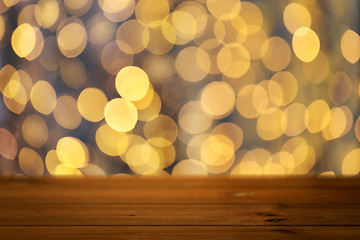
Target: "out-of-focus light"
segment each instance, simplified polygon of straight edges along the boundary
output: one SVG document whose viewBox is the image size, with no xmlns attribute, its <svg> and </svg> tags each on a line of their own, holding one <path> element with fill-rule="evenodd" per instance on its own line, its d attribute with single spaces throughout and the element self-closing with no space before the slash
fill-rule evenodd
<svg viewBox="0 0 360 240">
<path fill-rule="evenodd" d="M 287 29 L 290 33 L 295 34 L 296 30 L 302 27 L 307 27 L 308 29 L 311 25 L 311 16 L 307 8 L 301 4 L 297 3 L 291 3 L 285 7 L 283 15 L 283 20 L 285 25 Z"/>
<path fill-rule="evenodd" d="M 351 63 L 354 63 L 358 61 L 360 57 L 360 39 L 359 35 L 355 32 L 351 30 L 347 30 L 343 35 L 341 39 L 341 51 L 345 59 Z"/>
<path fill-rule="evenodd" d="M 51 84 L 45 81 L 39 80 L 41 81 L 36 82 L 32 88 L 31 90 L 30 97 L 31 102 L 34 108 L 39 112 L 46 115 L 51 113 L 54 109 L 56 104 L 56 100 L 57 100 L 55 91 Z M 43 100 L 46 99 L 46 101 Z"/>
<path fill-rule="evenodd" d="M 108 102 L 107 97 L 100 89 L 94 88 L 85 88 L 80 94 L 77 100 L 77 107 L 79 112 L 82 117 L 89 121 L 93 122 L 97 122 L 101 121 L 104 117 L 104 110 L 107 103 Z"/>
<path fill-rule="evenodd" d="M 298 29 L 297 29 L 293 36 L 292 42 L 292 46 L 296 56 L 301 60 L 304 62 L 310 62 L 315 59 L 320 49 L 320 43 L 319 39 L 317 35 L 312 29 L 306 27 L 302 27 Z"/>
<path fill-rule="evenodd" d="M 74 176 L 111 174 L 166 175 L 210 174 L 253 175 L 290 175 L 313 174 L 318 176 L 355 175 L 359 172 L 356 164 L 357 144 L 360 140 L 359 100 L 360 88 L 357 65 L 360 55 L 360 39 L 356 20 L 359 2 L 333 1 L 326 5 L 312 2 L 274 4 L 267 1 L 212 0 L 181 1 L 173 0 L 41 0 L 34 2 L 15 0 L 0 0 L 0 48 L 3 55 L 0 59 L 0 89 L 2 100 L 0 104 L 0 154 L 3 159 L 0 172 L 11 175 L 67 175 Z"/>
<path fill-rule="evenodd" d="M 110 101 L 106 104 L 105 111 L 105 119 L 109 126 L 115 130 L 121 132 L 127 132 L 133 129 L 138 119 L 138 113 L 136 108 L 135 105 L 128 100 L 123 98 L 117 98 Z"/>
</svg>

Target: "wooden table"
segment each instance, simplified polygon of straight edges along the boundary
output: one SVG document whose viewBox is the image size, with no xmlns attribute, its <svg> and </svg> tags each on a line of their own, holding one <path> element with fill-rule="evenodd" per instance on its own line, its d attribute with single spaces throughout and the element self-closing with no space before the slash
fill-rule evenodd
<svg viewBox="0 0 360 240">
<path fill-rule="evenodd" d="M 0 179 L 0 239 L 92 239 L 96 240 L 107 239 L 268 239 L 360 239 L 360 178 L 323 179 L 312 177 L 270 178 L 188 177 L 125 177 L 114 178 L 56 179 L 52 178 L 32 179 Z"/>
</svg>

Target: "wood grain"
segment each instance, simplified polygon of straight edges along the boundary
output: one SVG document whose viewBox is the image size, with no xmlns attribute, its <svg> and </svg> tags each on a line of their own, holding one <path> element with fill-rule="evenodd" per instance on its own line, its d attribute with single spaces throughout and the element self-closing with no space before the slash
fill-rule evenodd
<svg viewBox="0 0 360 240">
<path fill-rule="evenodd" d="M 87 226 L 30 226 L 10 226 L 0 227 L 0 238 L 8 240 L 15 240 L 19 239 L 26 240 L 38 239 L 57 240 L 82 240 L 86 239 L 93 240 L 106 240 L 110 239 L 129 240 L 141 239 L 152 240 L 166 240 L 171 239 L 182 240 L 186 239 L 203 240 L 214 239 L 235 240 L 244 239 L 248 240 L 257 239 L 276 240 L 283 239 L 299 240 L 318 239 L 336 239 L 357 240 L 360 235 L 360 227 L 339 226 L 335 227 L 323 226 L 303 226 L 305 227 L 297 226 L 286 227 L 278 226 L 267 227 L 261 226 L 174 226 Z"/>
<path fill-rule="evenodd" d="M 335 179 L 321 179 L 313 177 L 271 178 L 233 178 L 222 176 L 214 177 L 193 177 L 189 178 L 177 177 L 127 177 L 114 179 L 102 178 L 72 179 L 65 178 L 61 179 L 50 178 L 44 179 L 40 178 L 21 180 L 4 179 L 0 181 L 0 204 L 13 202 L 22 203 L 360 203 L 360 180 L 347 178 Z"/>
<path fill-rule="evenodd" d="M 0 239 L 185 239 L 238 239 L 243 236 L 247 239 L 313 239 L 318 238 L 337 239 L 341 236 L 351 240 L 360 237 L 360 178 L 321 179 L 313 177 L 269 178 L 191 177 L 159 177 L 125 177 L 115 178 L 57 179 L 53 178 L 29 179 L 0 179 Z"/>
<path fill-rule="evenodd" d="M 218 225 L 245 226 L 263 225 L 265 226 L 274 225 L 288 225 L 286 226 L 301 225 L 341 225 L 358 226 L 360 222 L 360 205 L 356 205 L 352 204 L 344 206 L 339 204 L 327 204 L 323 205 L 313 204 L 202 204 L 89 204 L 23 204 L 19 205 L 15 204 L 7 205 L 0 205 L 0 225 L 61 225 L 65 226 L 78 225 L 84 226 L 89 225 L 125 225 L 134 226 L 138 225 L 155 226 L 167 225 L 171 226 L 182 225 L 186 225 L 199 226 L 203 225 L 214 226 Z"/>
</svg>

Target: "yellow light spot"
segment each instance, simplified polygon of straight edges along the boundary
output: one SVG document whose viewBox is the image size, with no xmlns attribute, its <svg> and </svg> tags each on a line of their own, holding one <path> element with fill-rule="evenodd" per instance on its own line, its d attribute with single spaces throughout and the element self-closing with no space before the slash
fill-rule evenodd
<svg viewBox="0 0 360 240">
<path fill-rule="evenodd" d="M 164 168 L 166 168 L 172 165 L 175 160 L 176 155 L 176 151 L 174 146 L 171 144 L 165 147 L 157 147 L 153 146 L 153 147 L 157 152 L 160 159 L 160 162 L 164 163 L 163 169 Z"/>
<path fill-rule="evenodd" d="M 80 170 L 72 166 L 65 164 L 59 164 L 58 166 L 57 164 L 55 171 L 53 175 L 56 176 L 81 176 L 83 175 Z"/>
<path fill-rule="evenodd" d="M 189 13 L 185 11 L 177 10 L 172 13 L 172 23 L 176 31 L 180 33 L 182 35 L 184 35 L 191 38 L 197 33 L 197 26 L 196 21 L 193 16 Z"/>
<path fill-rule="evenodd" d="M 20 25 L 26 23 L 27 23 L 35 27 L 35 26 L 38 27 L 39 25 L 35 17 L 35 12 L 36 4 L 28 4 L 28 5 L 21 9 L 21 10 L 18 15 L 17 21 L 18 25 Z"/>
<path fill-rule="evenodd" d="M 309 122 L 307 128 L 310 133 L 314 133 L 322 131 L 328 124 L 330 120 L 330 109 L 328 105 L 324 100 L 320 99 L 313 101 L 308 107 L 309 118 Z"/>
<path fill-rule="evenodd" d="M 85 167 L 80 169 L 81 173 L 88 176 L 105 176 L 106 174 L 102 168 L 94 164 L 87 164 Z"/>
<path fill-rule="evenodd" d="M 5 36 L 7 25 L 8 24 L 6 24 L 8 20 L 7 19 L 5 16 L 0 16 L 0 42 L 2 41 L 4 36 Z M 20 23 L 19 25 L 21 25 Z"/>
<path fill-rule="evenodd" d="M 222 20 L 229 20 L 235 18 L 239 13 L 241 9 L 241 2 L 237 0 L 206 0 L 206 4 L 209 11 L 213 16 Z"/>
<path fill-rule="evenodd" d="M 334 104 L 339 105 L 343 104 L 351 97 L 352 91 L 352 81 L 348 75 L 344 72 L 340 71 L 340 72 L 335 73 L 330 80 L 328 84 L 328 93 L 331 100 Z"/>
<path fill-rule="evenodd" d="M 250 162 L 248 161 L 256 162 L 260 167 L 272 162 L 271 154 L 265 149 L 261 148 L 255 148 L 250 151 L 245 153 L 243 157 L 241 158 L 241 162 Z M 261 169 L 261 171 L 257 173 L 259 174 L 263 171 Z"/>
<path fill-rule="evenodd" d="M 26 56 L 24 57 L 29 61 L 31 61 L 35 59 L 42 53 L 44 46 L 44 39 L 41 31 L 37 27 L 33 27 L 34 33 L 35 31 L 36 43 L 32 51 Z"/>
<path fill-rule="evenodd" d="M 0 155 L 5 158 L 11 160 L 12 160 L 16 157 L 18 148 L 18 145 L 16 140 L 14 136 L 7 130 L 3 128 L 0 128 Z"/>
<path fill-rule="evenodd" d="M 322 133 L 325 140 L 332 140 L 341 137 L 343 133 L 344 133 L 346 129 L 347 117 L 342 108 L 338 107 L 337 107 L 330 109 L 332 110 L 326 114 L 328 115 L 324 117 L 325 121 L 330 115 L 330 119 L 326 127 L 323 127 L 326 123 L 324 121 L 322 125 L 323 129 Z"/>
<path fill-rule="evenodd" d="M 253 93 L 252 94 L 252 104 L 259 114 L 266 114 L 271 113 L 277 109 L 283 104 L 283 90 L 281 86 L 280 86 L 278 82 L 271 80 L 264 80 L 259 83 L 254 89 Z"/>
<path fill-rule="evenodd" d="M 257 92 L 262 92 L 266 94 L 265 90 L 261 86 L 253 84 L 248 84 L 239 90 L 239 91 L 236 98 L 236 107 L 238 111 L 243 117 L 248 118 L 255 118 L 259 116 L 259 113 L 257 109 L 259 109 L 253 102 L 254 96 L 257 96 Z M 264 103 L 264 99 L 260 99 L 262 103 L 263 101 Z M 251 103 L 253 104 L 248 104 Z"/>
<path fill-rule="evenodd" d="M 318 54 L 320 49 L 320 43 L 319 39 L 317 35 L 312 29 L 306 27 L 302 27 L 298 29 L 297 29 L 293 36 L 292 42 L 292 46 L 295 54 L 301 61 L 305 62 L 309 62 L 313 61 Z"/>
<path fill-rule="evenodd" d="M 269 98 L 266 90 L 263 86 L 259 85 L 258 85 L 253 89 L 251 101 L 252 105 L 257 113 L 259 114 L 257 115 L 265 114 L 269 104 Z"/>
<path fill-rule="evenodd" d="M 56 150 L 50 150 L 47 154 L 45 158 L 45 164 L 47 169 L 51 175 L 54 175 L 55 173 L 56 167 L 61 164 L 61 163 L 56 154 Z"/>
<path fill-rule="evenodd" d="M 286 108 L 284 112 L 287 124 L 285 129 L 284 132 L 287 136 L 295 136 L 301 134 L 306 128 L 309 122 L 309 114 L 306 107 L 303 104 L 299 103 L 294 103 L 292 104 Z"/>
<path fill-rule="evenodd" d="M 36 33 L 33 27 L 26 23 L 17 27 L 14 31 L 12 35 L 11 40 L 12 47 L 14 51 L 19 57 L 23 58 L 28 56 L 33 50 L 35 46 L 36 42 Z"/>
<path fill-rule="evenodd" d="M 31 90 L 30 97 L 31 102 L 34 108 L 39 112 L 46 115 L 50 114 L 54 109 L 56 104 L 56 95 L 55 91 L 51 85 L 48 82 L 40 80 L 41 81 L 36 82 L 32 88 Z"/>
<path fill-rule="evenodd" d="M 291 173 L 294 168 L 295 161 L 291 153 L 290 153 L 286 151 L 281 151 L 276 153 L 271 156 L 272 161 L 275 162 L 279 163 L 283 166 L 286 173 Z"/>
<path fill-rule="evenodd" d="M 175 12 L 172 12 L 165 20 L 160 27 L 156 27 L 159 28 L 161 28 L 161 32 L 163 39 L 172 44 L 184 45 L 192 40 L 192 37 L 190 36 L 183 35 L 181 36 L 179 31 L 176 30 L 173 21 L 173 17 L 175 14 Z"/>
<path fill-rule="evenodd" d="M 169 117 L 165 115 L 160 114 L 158 117 L 152 120 L 145 123 L 144 128 L 144 135 L 150 144 L 151 144 L 158 147 L 164 147 L 168 146 L 173 143 L 176 139 L 178 134 L 178 131 L 176 123 Z"/>
<path fill-rule="evenodd" d="M 15 99 L 20 96 L 17 95 L 24 95 L 21 97 L 25 97 L 26 94 L 26 100 L 27 102 L 30 98 L 30 93 L 33 86 L 33 81 L 29 75 L 28 73 L 23 70 L 18 70 L 17 72 L 17 76 L 18 74 L 21 85 L 18 87 L 20 87 L 18 93 L 15 97 Z M 24 89 L 24 93 L 22 93 L 20 92 L 23 91 Z M 23 87 L 23 90 L 22 89 Z"/>
<path fill-rule="evenodd" d="M 248 70 L 250 66 L 250 57 L 249 53 L 246 48 L 242 45 L 238 43 L 231 43 L 224 46 L 219 52 L 217 56 L 217 65 L 220 71 L 225 75 L 232 78 L 237 78 L 243 76 Z"/>
<path fill-rule="evenodd" d="M 241 5 L 241 9 L 240 14 L 248 25 L 248 30 L 249 34 L 253 34 L 259 31 L 262 25 L 263 21 L 263 16 L 261 11 L 257 5 L 253 3 L 249 2 L 242 2 Z"/>
<path fill-rule="evenodd" d="M 360 117 L 358 117 L 355 124 L 355 134 L 358 141 L 360 141 Z"/>
<path fill-rule="evenodd" d="M 201 158 L 201 145 L 205 142 L 203 141 L 207 140 L 210 135 L 208 134 L 199 134 L 190 139 L 187 144 L 186 153 L 189 159 L 195 159 L 200 160 Z"/>
<path fill-rule="evenodd" d="M 39 176 L 43 175 L 44 171 L 44 165 L 42 160 L 39 154 L 33 150 L 28 148 L 23 148 L 20 150 L 19 157 L 19 164 L 21 169 L 26 175 L 33 176 Z"/>
<path fill-rule="evenodd" d="M 303 69 L 305 76 L 310 82 L 314 84 L 318 84 L 325 80 L 325 79 L 328 75 L 330 67 L 328 57 L 321 51 L 320 50 L 317 56 L 313 61 L 309 62 L 304 62 L 303 65 Z"/>
<path fill-rule="evenodd" d="M 302 5 L 298 3 L 290 3 L 290 4 L 286 6 L 283 15 L 283 20 L 286 27 L 289 32 L 293 34 L 297 31 L 296 30 L 302 27 L 307 27 L 308 29 L 311 25 L 311 16 L 307 8 Z"/>
<path fill-rule="evenodd" d="M 76 16 L 81 16 L 88 12 L 91 7 L 93 0 L 64 0 L 65 6 L 65 7 L 70 14 Z"/>
<path fill-rule="evenodd" d="M 120 70 L 116 77 L 115 83 L 116 89 L 121 96 L 131 101 L 137 101 L 143 98 L 146 94 L 149 88 L 150 83 L 147 75 L 141 68 L 133 66 L 127 66 Z"/>
<path fill-rule="evenodd" d="M 117 25 L 114 23 L 107 20 L 102 13 L 103 12 L 99 12 L 90 17 L 87 23 L 87 28 L 89 40 L 89 42 L 95 45 L 101 45 L 106 43 L 110 41 L 113 37 L 116 31 Z"/>
<path fill-rule="evenodd" d="M 264 175 L 284 175 L 285 173 L 284 167 L 281 165 L 277 163 L 272 163 L 268 164 L 263 167 L 263 171 Z"/>
<path fill-rule="evenodd" d="M 151 84 L 145 96 L 141 99 L 137 101 L 133 101 L 134 104 L 138 110 L 147 109 L 145 108 L 149 107 L 154 97 L 154 93 L 155 93 Z"/>
<path fill-rule="evenodd" d="M 342 165 L 342 174 L 348 176 L 353 176 L 358 174 L 360 170 L 360 149 L 358 148 L 351 151 L 347 154 L 343 160 Z"/>
<path fill-rule="evenodd" d="M 286 41 L 279 37 L 272 37 L 268 39 L 262 44 L 261 50 L 262 60 L 262 61 L 267 69 L 271 70 L 272 71 L 281 71 L 287 67 L 290 61 L 291 57 L 291 53 L 290 48 Z"/>
<path fill-rule="evenodd" d="M 121 69 L 125 67 L 133 64 L 133 58 L 134 58 L 132 54 L 127 54 L 119 49 L 116 43 L 116 41 L 112 41 L 108 43 L 107 43 L 103 49 L 101 55 L 101 61 L 102 65 L 107 72 L 113 75 L 116 75 Z"/>
<path fill-rule="evenodd" d="M 344 113 L 346 117 L 346 126 L 344 131 L 341 135 L 340 137 L 342 137 L 346 135 L 351 129 L 353 125 L 354 119 L 353 113 L 352 112 L 348 106 L 347 105 L 343 105 L 340 107 Z"/>
<path fill-rule="evenodd" d="M 214 31 L 216 39 L 225 44 L 234 43 L 243 43 L 246 39 L 248 35 L 248 27 L 246 23 L 242 17 L 238 16 L 228 21 L 223 21 L 219 19 L 215 22 L 214 29 Z"/>
<path fill-rule="evenodd" d="M 73 58 L 81 54 L 85 48 L 87 43 L 87 34 L 85 29 L 81 20 L 73 17 L 61 21 L 63 22 L 59 25 L 62 26 L 57 31 L 57 39 L 59 48 L 63 55 L 70 58 Z"/>
<path fill-rule="evenodd" d="M 216 38 L 215 33 L 214 28 L 215 30 L 215 23 L 216 25 L 218 19 L 214 17 L 211 15 L 207 15 L 207 11 L 206 10 L 206 15 L 207 19 L 205 27 L 203 32 L 200 33 L 202 34 L 193 40 L 198 46 L 202 46 L 203 49 L 206 49 L 213 48 L 220 45 L 221 43 L 222 42 L 217 39 Z"/>
<path fill-rule="evenodd" d="M 34 114 L 32 114 L 27 116 L 23 122 L 22 127 L 22 134 L 26 142 L 32 146 L 37 147 L 39 148 L 45 144 L 48 138 L 48 128 L 46 123 L 45 120 L 38 115 Z"/>
<path fill-rule="evenodd" d="M 359 60 L 360 56 L 360 39 L 359 35 L 355 32 L 351 30 L 347 30 L 343 35 L 341 41 L 341 51 L 345 59 L 351 63 L 355 63 Z"/>
<path fill-rule="evenodd" d="M 60 9 L 59 6 L 58 1 L 54 0 L 39 0 L 35 7 L 35 16 L 36 20 L 40 26 L 47 29 L 52 27 L 57 21 L 59 17 L 60 13 Z"/>
<path fill-rule="evenodd" d="M 234 146 L 234 149 L 237 150 L 239 149 L 243 141 L 243 132 L 239 126 L 233 123 L 229 122 L 225 122 L 218 125 L 213 129 L 211 133 L 214 135 L 223 135 L 229 138 L 232 142 Z"/>
<path fill-rule="evenodd" d="M 138 113 L 136 108 L 134 104 L 130 102 L 130 101 L 123 98 L 115 98 L 108 102 L 105 108 L 105 119 L 109 126 L 115 130 L 121 132 L 127 132 L 133 129 L 134 128 L 138 118 Z"/>
<path fill-rule="evenodd" d="M 146 47 L 149 41 L 150 36 L 149 34 L 149 30 L 138 22 L 137 20 L 133 19 L 130 20 L 121 24 L 116 33 L 116 42 L 119 48 L 123 51 L 128 54 L 136 54 L 144 50 Z"/>
<path fill-rule="evenodd" d="M 229 115 L 233 111 L 235 104 L 235 95 L 233 90 L 230 85 L 224 82 L 212 82 L 206 86 L 202 91 L 201 96 L 201 102 L 202 110 L 208 115 L 212 118 L 216 119 L 220 119 L 225 117 Z"/>
<path fill-rule="evenodd" d="M 127 19 L 133 14 L 135 7 L 135 1 L 133 0 L 98 0 L 99 5 L 102 10 L 103 10 L 105 17 L 111 21 L 115 22 L 119 22 L 123 21 Z"/>
<path fill-rule="evenodd" d="M 285 127 L 287 126 L 286 119 L 285 115 L 283 111 L 279 109 L 277 109 L 273 112 L 268 114 L 261 115 L 257 120 L 256 130 L 260 138 L 264 140 L 273 140 L 279 138 L 284 132 Z"/>
<path fill-rule="evenodd" d="M 187 38 L 193 39 L 197 37 L 200 37 L 206 29 L 208 20 L 208 15 L 207 11 L 203 5 L 197 2 L 191 1 L 186 1 L 181 3 L 176 7 L 176 11 L 181 11 L 187 13 L 191 15 L 191 18 L 187 17 L 188 20 L 190 20 L 189 24 L 194 24 L 196 25 L 192 28 L 196 30 L 195 31 L 194 34 L 192 31 L 186 30 L 185 29 L 184 34 L 180 34 L 182 37 Z M 194 19 L 194 22 L 192 22 L 192 19 Z"/>
<path fill-rule="evenodd" d="M 119 153 L 121 158 L 125 163 L 127 162 L 126 155 L 128 151 L 132 148 L 137 145 L 147 144 L 147 140 L 142 137 L 138 135 L 130 133 L 127 133 L 126 135 L 128 143 L 126 147 L 125 143 L 122 147 L 121 144 L 123 143 L 119 142 L 118 145 L 118 155 Z M 120 149 L 123 152 L 121 153 L 120 154 Z"/>
<path fill-rule="evenodd" d="M 135 13 L 136 18 L 143 24 L 148 27 L 152 28 L 160 26 L 168 15 L 169 13 L 170 8 L 169 4 L 167 0 L 140 0 L 137 4 L 136 6 Z"/>
<path fill-rule="evenodd" d="M 187 103 L 180 109 L 178 116 L 178 120 L 179 126 L 187 132 L 193 134 L 198 134 L 204 132 L 208 129 L 209 129 L 212 123 L 212 119 L 207 116 L 202 112 L 201 107 L 201 103 L 198 101 L 191 101 Z"/>
<path fill-rule="evenodd" d="M 22 87 L 15 98 L 8 98 L 5 96 L 3 96 L 3 100 L 7 108 L 12 112 L 16 114 L 20 114 L 24 111 L 26 104 L 22 104 L 21 102 L 24 102 L 25 97 L 27 97 L 23 94 L 26 94 L 25 91 L 24 92 Z"/>
<path fill-rule="evenodd" d="M 261 51 L 262 44 L 268 39 L 268 37 L 266 33 L 262 29 L 258 29 L 255 33 L 252 34 L 247 36 L 245 42 L 243 42 L 244 48 L 245 46 L 251 56 L 249 57 L 253 60 L 257 60 L 263 57 L 263 54 L 265 54 L 265 51 Z"/>
<path fill-rule="evenodd" d="M 184 49 L 177 55 L 175 65 L 177 71 L 181 77 L 190 82 L 196 82 L 204 79 L 207 75 L 210 69 L 210 58 L 207 52 L 201 48 L 193 47 L 188 47 Z"/>
<path fill-rule="evenodd" d="M 290 103 L 294 100 L 297 95 L 298 91 L 298 84 L 297 80 L 293 74 L 287 71 L 283 71 L 277 73 L 273 75 L 271 79 L 276 82 L 281 86 L 282 90 L 282 101 L 281 105 L 286 105 Z"/>
<path fill-rule="evenodd" d="M 325 171 L 327 172 L 323 172 L 318 175 L 318 177 L 323 178 L 334 178 L 336 177 L 334 172 L 332 171 Z"/>
<path fill-rule="evenodd" d="M 205 165 L 201 162 L 197 160 L 190 159 L 186 159 L 186 160 L 179 161 L 174 167 L 172 171 L 172 175 L 176 176 L 179 175 L 207 175 L 207 170 Z"/>
<path fill-rule="evenodd" d="M 161 109 L 161 100 L 159 96 L 155 91 L 151 102 L 149 106 L 143 109 L 139 109 L 138 114 L 138 120 L 143 121 L 149 121 L 154 119 L 158 116 Z"/>
<path fill-rule="evenodd" d="M 228 170 L 232 165 L 234 161 L 235 156 L 234 155 L 234 146 L 231 140 L 227 137 L 223 135 L 210 135 L 203 143 L 201 146 L 201 160 L 207 168 L 209 172 L 217 174 L 222 173 Z"/>
<path fill-rule="evenodd" d="M 104 153 L 110 156 L 117 156 L 125 153 L 126 150 L 129 144 L 130 139 L 129 138 L 127 133 L 120 132 L 116 131 L 106 124 L 104 124 L 97 129 L 95 137 L 96 143 L 100 150 Z"/>
<path fill-rule="evenodd" d="M 25 89 L 21 83 L 20 80 L 20 76 L 16 74 L 15 73 L 16 76 L 9 81 L 5 88 L 3 92 L 3 95 L 8 98 L 16 100 L 19 103 L 23 105 L 24 105 L 27 103 L 28 99 L 28 97 Z"/>
<path fill-rule="evenodd" d="M 3 10 L 4 9 L 0 9 L 4 11 L 8 10 L 6 9 L 17 4 L 20 0 L 3 0 L 1 3 L 1 7 L 5 9 Z"/>
<path fill-rule="evenodd" d="M 168 31 L 169 24 L 164 23 L 162 26 L 159 26 L 154 28 L 150 28 L 149 31 L 150 35 L 150 39 L 148 44 L 146 48 L 149 52 L 153 54 L 160 55 L 167 53 L 173 48 L 175 40 L 172 38 L 177 37 L 173 35 L 176 34 L 173 32 L 171 28 L 170 27 L 170 31 Z"/>
<path fill-rule="evenodd" d="M 53 113 L 56 121 L 59 125 L 67 129 L 76 129 L 80 124 L 82 120 L 82 118 L 78 111 L 76 101 L 73 97 L 64 95 L 58 98 L 56 105 L 56 106 Z"/>
<path fill-rule="evenodd" d="M 284 143 L 281 149 L 283 151 L 289 152 L 292 156 L 294 161 L 293 163 L 293 167 L 291 171 L 291 174 L 305 174 L 309 172 L 314 165 L 316 160 L 315 149 L 314 151 L 313 147 L 309 146 L 307 142 L 304 138 L 299 137 L 295 137 L 290 139 Z"/>
<path fill-rule="evenodd" d="M 153 174 L 159 171 L 163 168 L 164 164 L 165 163 L 161 161 L 159 156 L 157 152 L 148 142 L 145 142 L 141 144 L 137 144 L 130 148 L 128 152 L 126 154 L 126 162 L 129 166 L 135 173 L 143 175 L 144 174 Z"/>
<path fill-rule="evenodd" d="M 5 88 L 9 82 L 9 81 L 13 79 L 15 80 L 19 80 L 20 77 L 18 73 L 15 68 L 11 65 L 7 64 L 0 70 L 0 90 L 3 94 Z"/>
<path fill-rule="evenodd" d="M 85 88 L 80 94 L 77 100 L 77 107 L 80 114 L 83 117 L 87 120 L 93 122 L 97 122 L 101 121 L 104 117 L 104 110 L 107 103 L 108 102 L 107 97 L 104 93 L 104 92 L 99 89 L 95 88 Z"/>
<path fill-rule="evenodd" d="M 73 168 L 80 168 L 85 166 L 89 160 L 89 153 L 87 148 L 85 144 L 78 139 L 73 137 L 62 137 L 58 142 L 56 146 L 56 152 L 57 156 L 60 161 L 60 162 Z"/>
<path fill-rule="evenodd" d="M 261 175 L 262 173 L 262 168 L 257 162 L 253 161 L 241 161 L 238 165 L 233 168 L 230 174 L 233 175 Z"/>
</svg>

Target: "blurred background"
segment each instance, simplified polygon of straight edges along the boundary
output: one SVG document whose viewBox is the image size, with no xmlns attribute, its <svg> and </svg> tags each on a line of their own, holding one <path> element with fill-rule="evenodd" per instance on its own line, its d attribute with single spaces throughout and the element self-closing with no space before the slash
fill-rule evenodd
<svg viewBox="0 0 360 240">
<path fill-rule="evenodd" d="M 360 48 L 359 25 L 359 0 L 275 1 L 203 0 L 191 1 L 165 0 L 0 0 L 0 174 L 7 176 L 36 175 L 115 175 L 124 174 L 147 175 L 212 175 L 216 174 L 247 175 L 356 175 L 360 172 L 359 67 Z"/>
</svg>

